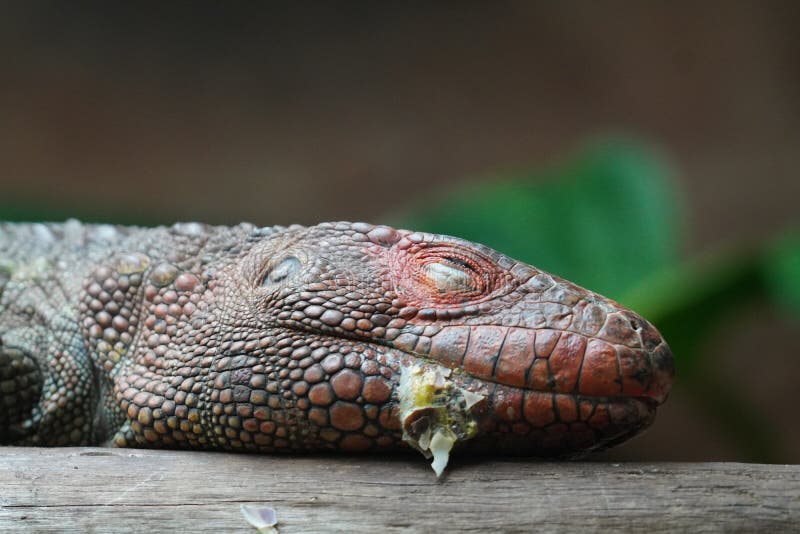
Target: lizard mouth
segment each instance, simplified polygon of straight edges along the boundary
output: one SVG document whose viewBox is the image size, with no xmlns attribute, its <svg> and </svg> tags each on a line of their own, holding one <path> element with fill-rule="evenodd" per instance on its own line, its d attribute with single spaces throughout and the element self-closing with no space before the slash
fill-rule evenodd
<svg viewBox="0 0 800 534">
<path fill-rule="evenodd" d="M 413 365 L 418 362 L 440 366 L 452 371 L 454 377 L 476 386 L 480 384 L 490 388 L 493 397 L 511 399 L 521 396 L 543 397 L 530 403 L 557 406 L 570 403 L 621 407 L 628 415 L 622 418 L 630 422 L 632 412 L 642 419 L 651 420 L 656 408 L 666 400 L 674 377 L 673 356 L 667 345 L 653 327 L 646 323 L 650 330 L 642 341 L 632 347 L 597 337 L 590 337 L 564 330 L 480 325 L 474 326 L 446 326 L 430 337 L 406 332 L 391 340 L 367 338 L 337 331 L 313 329 L 303 324 L 287 324 L 291 329 L 374 346 L 378 350 L 394 349 L 407 359 L 403 365 Z M 583 412 L 593 412 L 594 408 L 584 406 Z M 568 406 L 562 406 L 561 411 L 572 412 Z"/>
<path fill-rule="evenodd" d="M 634 436 L 652 423 L 657 406 L 667 398 L 673 374 L 672 355 L 661 337 L 651 326 L 633 341 L 628 337 L 625 344 L 613 341 L 613 336 L 590 336 L 566 330 L 489 325 L 451 325 L 433 328 L 411 325 L 393 339 L 370 337 L 327 327 L 313 328 L 307 324 L 291 322 L 291 329 L 369 346 L 379 353 L 391 352 L 398 361 L 399 383 L 391 397 L 396 404 L 396 417 L 406 442 L 426 453 L 435 435 L 452 443 L 446 447 L 467 448 L 472 451 L 546 457 L 571 457 L 606 448 Z"/>
<path fill-rule="evenodd" d="M 445 367 L 462 370 L 470 376 L 483 381 L 541 393 L 608 399 L 614 398 L 638 400 L 648 406 L 656 407 L 667 399 L 674 372 L 672 354 L 659 335 L 655 344 L 648 336 L 644 341 L 632 346 L 616 343 L 610 340 L 563 330 L 479 325 L 475 326 L 451 326 L 443 328 L 431 337 L 402 335 L 390 345 L 406 353 L 425 358 Z"/>
<path fill-rule="evenodd" d="M 604 395 L 554 391 L 554 387 L 539 389 L 517 382 L 511 384 L 498 382 L 496 374 L 476 373 L 468 366 L 449 368 L 432 358 L 404 352 L 400 385 L 398 389 L 400 423 L 404 431 L 404 440 L 424 453 L 430 450 L 436 458 L 433 436 L 437 436 L 450 447 L 465 448 L 477 452 L 546 457 L 573 457 L 609 447 L 630 438 L 651 424 L 659 401 L 647 396 Z"/>
<path fill-rule="evenodd" d="M 401 415 L 406 441 L 414 445 L 427 443 L 425 436 L 414 431 L 418 427 L 449 435 L 460 446 L 468 446 L 470 450 L 524 455 L 569 457 L 605 448 L 628 439 L 652 424 L 657 406 L 667 398 L 673 374 L 671 353 L 655 329 L 645 331 L 639 342 L 615 343 L 608 338 L 592 337 L 565 330 L 482 325 L 442 327 L 429 336 L 403 333 L 389 344 L 407 355 L 406 367 L 423 366 L 417 375 L 433 377 L 410 388 L 411 392 L 401 390 Z M 439 403 L 419 402 L 420 398 L 430 400 L 432 390 L 439 393 Z"/>
<path fill-rule="evenodd" d="M 401 430 L 403 441 L 427 455 L 446 457 L 451 449 L 494 454 L 572 458 L 609 447 L 633 437 L 653 422 L 656 409 L 666 396 L 671 378 L 671 355 L 667 352 L 659 356 L 658 351 L 644 347 L 633 349 L 605 341 L 601 343 L 568 331 L 497 326 L 447 326 L 412 334 L 407 330 L 391 340 L 369 337 L 293 322 L 284 326 L 296 331 L 312 332 L 318 336 L 365 346 L 381 364 L 390 366 L 396 374 L 390 394 L 383 398 L 386 428 Z M 657 369 L 662 359 L 666 370 Z"/>
</svg>

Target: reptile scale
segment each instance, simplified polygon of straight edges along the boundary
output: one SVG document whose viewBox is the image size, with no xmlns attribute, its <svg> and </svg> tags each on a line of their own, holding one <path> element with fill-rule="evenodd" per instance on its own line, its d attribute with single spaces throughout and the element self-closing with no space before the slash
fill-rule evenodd
<svg viewBox="0 0 800 534">
<path fill-rule="evenodd" d="M 507 454 L 571 457 L 620 443 L 645 429 L 668 394 L 673 378 L 673 356 L 654 326 L 613 301 L 478 244 L 456 238 L 357 223 L 324 223 L 310 227 L 216 227 L 191 222 L 157 229 L 68 223 L 58 224 L 0 224 L 0 444 L 55 446 L 103 444 L 113 446 L 271 452 L 288 451 L 388 451 L 414 447 L 430 458 L 438 475 L 445 468 L 451 449 Z"/>
</svg>

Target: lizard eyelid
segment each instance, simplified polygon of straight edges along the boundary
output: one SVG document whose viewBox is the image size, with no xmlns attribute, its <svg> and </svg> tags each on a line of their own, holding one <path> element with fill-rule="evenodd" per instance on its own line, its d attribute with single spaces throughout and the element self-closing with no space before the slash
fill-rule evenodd
<svg viewBox="0 0 800 534">
<path fill-rule="evenodd" d="M 471 292 L 477 289 L 473 277 L 474 269 L 466 263 L 462 262 L 451 261 L 449 257 L 442 262 L 435 262 L 429 263 L 423 267 L 426 279 L 441 293 L 458 292 Z"/>
</svg>

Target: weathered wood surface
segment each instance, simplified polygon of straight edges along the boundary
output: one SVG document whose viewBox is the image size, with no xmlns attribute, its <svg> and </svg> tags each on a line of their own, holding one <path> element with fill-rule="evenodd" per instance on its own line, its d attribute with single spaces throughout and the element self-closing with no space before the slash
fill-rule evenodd
<svg viewBox="0 0 800 534">
<path fill-rule="evenodd" d="M 455 460 L 440 483 L 423 459 L 412 456 L 396 458 L 315 456 L 311 457 L 253 456 L 213 453 L 76 448 L 58 449 L 0 448 L 0 532 L 257 532 L 245 523 L 239 509 L 241 503 L 263 503 L 277 510 L 281 534 L 296 532 L 547 532 L 624 531 L 661 532 L 800 531 L 800 466 L 718 463 L 547 463 L 513 460 Z"/>
</svg>

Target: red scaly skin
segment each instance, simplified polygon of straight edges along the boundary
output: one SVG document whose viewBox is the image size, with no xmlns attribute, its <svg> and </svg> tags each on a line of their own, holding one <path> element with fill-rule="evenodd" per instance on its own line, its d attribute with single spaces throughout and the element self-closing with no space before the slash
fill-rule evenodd
<svg viewBox="0 0 800 534">
<path fill-rule="evenodd" d="M 417 446 L 426 428 L 451 428 L 459 448 L 517 454 L 569 456 L 610 446 L 633 436 L 652 423 L 656 407 L 666 399 L 673 379 L 673 359 L 668 347 L 653 325 L 615 302 L 477 244 L 454 238 L 357 223 L 324 223 L 317 226 L 270 229 L 239 228 L 236 241 L 220 247 L 219 229 L 170 230 L 171 234 L 194 234 L 189 261 L 185 244 L 169 246 L 130 245 L 143 239 L 129 240 L 128 252 L 89 269 L 78 306 L 82 335 L 98 379 L 93 391 L 99 406 L 77 442 L 112 440 L 115 445 L 256 451 L 309 450 L 374 451 Z M 438 377 L 431 396 L 417 395 L 426 371 Z M 399 385 L 412 376 L 411 396 Z M 44 441 L 30 432 L 26 442 Z"/>
</svg>

